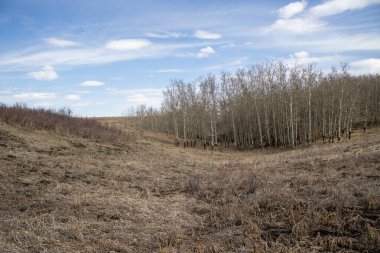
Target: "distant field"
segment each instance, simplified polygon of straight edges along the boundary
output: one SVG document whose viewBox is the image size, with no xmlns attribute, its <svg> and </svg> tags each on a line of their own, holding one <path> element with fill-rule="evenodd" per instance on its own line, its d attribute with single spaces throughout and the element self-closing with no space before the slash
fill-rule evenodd
<svg viewBox="0 0 380 253">
<path fill-rule="evenodd" d="M 213 150 L 193 148 L 174 147 L 172 136 L 150 132 L 135 133 L 136 138 L 124 143 L 118 142 L 104 142 L 72 135 L 65 135 L 43 130 L 30 130 L 0 122 L 0 252 L 378 252 L 380 245 L 380 128 L 370 128 L 364 133 L 358 130 L 353 133 L 351 140 L 332 144 L 317 143 L 308 147 L 291 150 L 269 149 L 238 152 L 227 149 Z M 100 122 L 116 126 L 124 131 L 132 131 L 122 118 L 100 118 Z"/>
</svg>

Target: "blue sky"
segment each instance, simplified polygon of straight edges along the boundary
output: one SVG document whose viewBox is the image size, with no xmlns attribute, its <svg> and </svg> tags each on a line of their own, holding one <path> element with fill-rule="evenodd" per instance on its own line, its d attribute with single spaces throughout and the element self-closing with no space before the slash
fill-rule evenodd
<svg viewBox="0 0 380 253">
<path fill-rule="evenodd" d="M 64 106 L 71 107 L 76 115 L 87 116 L 121 116 L 127 108 L 141 104 L 159 106 L 163 90 L 174 77 L 191 81 L 210 72 L 217 74 L 223 70 L 230 71 L 256 63 L 281 60 L 291 64 L 315 63 L 323 70 L 328 70 L 331 65 L 337 65 L 341 62 L 348 62 L 352 74 L 380 73 L 380 0 L 279 1 L 229 1 L 225 0 L 161 1 L 128 1 L 116 0 L 100 1 L 0 0 L 0 102 L 8 104 L 23 102 L 32 107 L 58 108 Z"/>
</svg>

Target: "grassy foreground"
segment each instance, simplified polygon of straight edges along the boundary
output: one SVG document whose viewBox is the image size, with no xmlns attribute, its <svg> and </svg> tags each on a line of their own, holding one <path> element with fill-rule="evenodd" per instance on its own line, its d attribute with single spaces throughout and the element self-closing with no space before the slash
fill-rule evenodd
<svg viewBox="0 0 380 253">
<path fill-rule="evenodd" d="M 171 138 L 163 134 L 149 133 L 125 143 L 100 141 L 72 135 L 63 135 L 43 130 L 32 130 L 0 122 L 0 252 L 378 252 L 380 245 L 380 128 L 373 128 L 364 133 L 356 130 L 351 141 L 344 141 L 338 144 L 316 144 L 303 149 L 291 150 L 261 150 L 242 152 L 178 148 L 173 145 Z"/>
</svg>

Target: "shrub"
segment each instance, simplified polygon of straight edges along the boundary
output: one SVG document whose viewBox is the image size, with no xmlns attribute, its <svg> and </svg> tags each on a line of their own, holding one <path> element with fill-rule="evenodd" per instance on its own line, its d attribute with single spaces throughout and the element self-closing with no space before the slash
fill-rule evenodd
<svg viewBox="0 0 380 253">
<path fill-rule="evenodd" d="M 0 104 L 0 122 L 2 122 L 13 125 L 18 125 L 33 130 L 47 130 L 56 132 L 65 135 L 74 135 L 86 138 L 95 139 L 105 141 L 126 141 L 131 138 L 117 128 L 103 125 L 95 119 L 91 118 L 73 117 L 71 109 L 65 107 L 57 110 L 40 108 L 30 108 L 23 104 L 16 104 L 12 106 L 8 106 L 4 104 Z"/>
</svg>

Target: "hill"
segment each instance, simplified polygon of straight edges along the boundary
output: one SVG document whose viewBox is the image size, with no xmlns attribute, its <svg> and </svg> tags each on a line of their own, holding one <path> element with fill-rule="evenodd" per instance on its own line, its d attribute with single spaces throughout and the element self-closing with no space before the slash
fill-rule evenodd
<svg viewBox="0 0 380 253">
<path fill-rule="evenodd" d="M 380 245 L 380 166 L 380 128 L 367 129 L 366 133 L 354 131 L 351 140 L 332 144 L 317 143 L 306 148 L 291 150 L 270 149 L 240 152 L 225 150 L 180 149 L 169 142 L 174 138 L 161 134 L 148 132 L 128 142 L 106 141 L 71 134 L 67 135 L 42 129 L 36 130 L 1 122 L 0 129 L 0 252 L 7 252 L 249 252 L 327 252 L 376 252 Z M 118 119 L 112 119 L 107 124 L 118 123 L 119 128 L 123 126 Z"/>
</svg>

